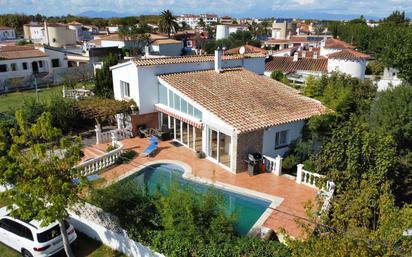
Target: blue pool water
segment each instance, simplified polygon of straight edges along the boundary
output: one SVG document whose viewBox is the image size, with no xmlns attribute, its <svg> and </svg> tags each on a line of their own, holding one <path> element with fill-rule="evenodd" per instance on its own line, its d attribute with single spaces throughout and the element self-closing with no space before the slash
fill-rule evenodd
<svg viewBox="0 0 412 257">
<path fill-rule="evenodd" d="M 197 183 L 187 180 L 182 177 L 183 169 L 179 166 L 172 164 L 156 164 L 145 168 L 127 178 L 126 181 L 132 181 L 137 185 L 146 187 L 149 194 L 153 194 L 159 189 L 163 192 L 167 192 L 168 187 L 173 183 L 178 182 L 180 185 L 189 186 L 200 192 L 205 191 L 209 188 L 209 186 Z M 224 190 L 216 189 L 216 191 L 223 194 L 224 198 L 225 209 L 228 215 L 234 214 L 237 220 L 235 226 L 236 231 L 241 235 L 245 235 L 260 217 L 270 204 L 271 202 L 250 197 Z"/>
</svg>

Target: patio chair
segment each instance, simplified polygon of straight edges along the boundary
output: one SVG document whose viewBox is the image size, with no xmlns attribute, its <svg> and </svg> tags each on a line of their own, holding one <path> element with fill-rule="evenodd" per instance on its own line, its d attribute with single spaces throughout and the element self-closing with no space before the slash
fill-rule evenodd
<svg viewBox="0 0 412 257">
<path fill-rule="evenodd" d="M 150 145 L 146 148 L 142 154 L 142 157 L 146 157 L 151 155 L 156 150 L 158 146 L 158 138 L 154 136 L 153 135 L 150 139 Z"/>
</svg>

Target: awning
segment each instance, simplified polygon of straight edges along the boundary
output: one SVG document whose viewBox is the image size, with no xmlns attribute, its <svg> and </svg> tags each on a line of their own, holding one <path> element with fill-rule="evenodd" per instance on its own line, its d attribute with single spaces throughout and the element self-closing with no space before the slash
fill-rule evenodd
<svg viewBox="0 0 412 257">
<path fill-rule="evenodd" d="M 202 124 L 201 122 L 198 122 L 188 118 L 181 115 L 179 115 L 171 111 L 167 110 L 166 109 L 161 107 L 157 105 L 155 105 L 155 109 L 158 111 L 163 113 L 180 120 L 193 126 L 194 127 L 201 129 L 203 125 Z"/>
</svg>

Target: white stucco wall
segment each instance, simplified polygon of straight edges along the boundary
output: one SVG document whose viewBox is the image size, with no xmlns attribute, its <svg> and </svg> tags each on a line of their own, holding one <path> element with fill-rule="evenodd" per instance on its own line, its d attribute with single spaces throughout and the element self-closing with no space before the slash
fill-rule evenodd
<svg viewBox="0 0 412 257">
<path fill-rule="evenodd" d="M 101 40 L 101 47 L 113 47 L 124 48 L 125 44 L 124 41 L 120 41 L 106 40 Z"/>
<path fill-rule="evenodd" d="M 263 146 L 262 153 L 269 156 L 274 157 L 278 155 L 283 156 L 289 148 L 285 147 L 277 149 L 275 149 L 275 143 L 276 133 L 284 130 L 288 130 L 288 136 L 287 141 L 289 144 L 293 141 L 300 137 L 301 137 L 301 132 L 304 125 L 306 121 L 299 121 L 272 127 L 264 131 L 263 140 Z"/>
<path fill-rule="evenodd" d="M 48 72 L 50 67 L 49 58 L 47 57 L 41 57 L 37 58 L 26 58 L 22 59 L 4 60 L 0 60 L 0 65 L 6 64 L 7 66 L 7 72 L 0 72 L 0 80 L 5 80 L 5 79 L 22 77 L 30 75 L 33 73 L 32 66 L 32 62 L 44 61 L 43 62 L 43 67 L 38 66 L 39 70 L 39 72 Z M 14 63 L 18 66 L 16 71 L 12 71 L 10 65 Z M 23 63 L 27 63 L 27 70 L 23 70 Z"/>
<path fill-rule="evenodd" d="M 130 98 L 132 98 L 140 108 L 141 105 L 139 99 L 139 93 L 138 82 L 137 69 L 135 65 L 130 62 L 125 64 L 121 67 L 112 70 L 113 83 L 114 93 L 114 98 L 117 100 L 123 100 L 121 94 L 120 81 L 123 81 L 129 83 L 130 87 Z"/>
<path fill-rule="evenodd" d="M 59 65 L 61 66 L 57 67 L 58 68 L 68 68 L 68 63 L 67 58 L 65 54 L 65 53 L 59 51 L 55 51 L 50 49 L 45 48 L 44 50 L 49 56 L 49 67 L 52 68 L 52 62 L 53 59 L 59 59 Z M 57 69 L 55 68 L 53 68 L 53 69 Z"/>
<path fill-rule="evenodd" d="M 366 66 L 366 60 L 349 60 L 339 59 L 329 58 L 328 61 L 328 71 L 329 73 L 335 71 L 351 75 L 352 76 L 357 78 L 364 79 Z"/>
<path fill-rule="evenodd" d="M 178 42 L 180 43 L 172 44 L 160 44 L 159 47 L 159 54 L 163 56 L 180 56 L 182 53 L 183 46 L 183 42 Z"/>
</svg>

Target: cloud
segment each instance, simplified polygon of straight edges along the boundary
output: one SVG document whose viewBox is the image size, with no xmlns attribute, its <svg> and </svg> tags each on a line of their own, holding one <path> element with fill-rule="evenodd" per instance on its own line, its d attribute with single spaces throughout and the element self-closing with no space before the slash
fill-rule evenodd
<svg viewBox="0 0 412 257">
<path fill-rule="evenodd" d="M 315 0 L 217 0 L 195 1 L 161 0 L 86 0 L 67 0 L 63 1 L 59 0 L 0 0 L 0 13 L 5 13 L 24 12 L 30 14 L 41 13 L 47 15 L 55 15 L 76 14 L 86 11 L 112 11 L 131 14 L 159 13 L 165 9 L 171 9 L 175 14 L 190 13 L 202 13 L 207 12 L 221 15 L 244 16 L 251 14 L 255 15 L 261 13 L 270 16 L 270 10 L 276 11 L 289 10 L 301 12 L 323 12 L 335 14 L 372 14 L 382 16 L 386 16 L 396 9 L 401 9 L 407 12 L 412 12 L 412 0 L 329 0 L 325 1 Z"/>
</svg>

